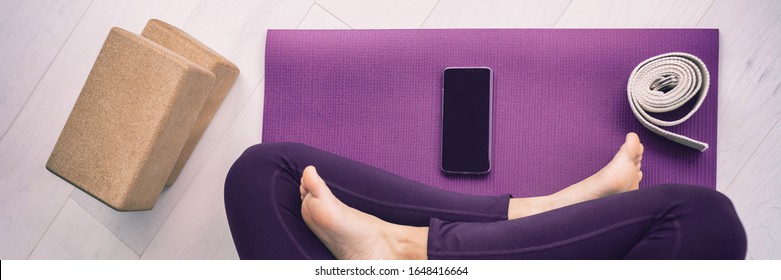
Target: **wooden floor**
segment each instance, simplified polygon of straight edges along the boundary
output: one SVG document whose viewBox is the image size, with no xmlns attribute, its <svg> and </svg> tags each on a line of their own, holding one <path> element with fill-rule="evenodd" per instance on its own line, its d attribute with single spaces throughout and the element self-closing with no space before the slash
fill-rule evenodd
<svg viewBox="0 0 781 280">
<path fill-rule="evenodd" d="M 172 1 L 0 0 L 0 161 L 0 259 L 237 259 L 225 215 L 222 197 L 223 181 L 230 165 L 246 147 L 259 141 L 262 120 L 264 47 L 267 28 L 345 28 L 560 27 L 695 27 L 720 29 L 718 189 L 732 198 L 749 236 L 749 259 L 781 259 L 781 190 L 781 6 L 781 1 L 730 1 L 726 0 L 662 1 L 621 1 L 544 0 L 534 1 L 376 0 L 260 1 L 178 0 Z M 45 170 L 45 164 L 110 27 L 117 26 L 139 33 L 149 18 L 159 18 L 183 29 L 237 64 L 242 72 L 175 184 L 164 191 L 152 212 L 117 213 Z"/>
</svg>

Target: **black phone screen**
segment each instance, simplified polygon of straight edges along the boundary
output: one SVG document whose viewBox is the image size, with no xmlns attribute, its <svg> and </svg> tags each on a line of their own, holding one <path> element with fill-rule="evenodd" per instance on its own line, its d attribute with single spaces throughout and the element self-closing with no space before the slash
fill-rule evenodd
<svg viewBox="0 0 781 280">
<path fill-rule="evenodd" d="M 491 110 L 492 72 L 487 68 L 448 68 L 444 70 L 443 85 L 442 140 L 442 171 L 452 173 L 485 173 L 490 170 Z"/>
</svg>

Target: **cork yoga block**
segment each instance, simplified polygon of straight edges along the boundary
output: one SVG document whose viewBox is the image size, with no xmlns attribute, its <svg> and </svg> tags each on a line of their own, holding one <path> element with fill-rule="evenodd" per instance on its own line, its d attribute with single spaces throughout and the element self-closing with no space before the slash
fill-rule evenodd
<svg viewBox="0 0 781 280">
<path fill-rule="evenodd" d="M 141 36 L 116 27 L 111 29 L 47 163 L 47 169 L 118 211 L 148 210 L 154 206 L 161 191 L 172 176 L 180 156 L 190 156 L 182 152 L 189 142 L 194 147 L 239 71 L 234 66 L 182 32 L 160 21 L 152 20 L 147 27 L 150 31 Z M 177 44 L 187 44 L 190 46 L 173 46 Z M 207 106 L 207 102 L 218 102 Z"/>
<path fill-rule="evenodd" d="M 165 185 L 172 185 L 178 176 L 218 109 L 237 77 L 239 73 L 238 67 L 220 55 L 181 30 L 162 21 L 153 19 L 148 22 L 141 35 L 207 69 L 215 75 L 215 82 L 213 92 L 208 96 L 182 151 Z"/>
</svg>

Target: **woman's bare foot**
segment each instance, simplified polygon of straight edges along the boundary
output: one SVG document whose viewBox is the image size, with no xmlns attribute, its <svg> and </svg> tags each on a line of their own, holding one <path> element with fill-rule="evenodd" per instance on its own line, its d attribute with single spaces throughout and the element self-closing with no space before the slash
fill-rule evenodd
<svg viewBox="0 0 781 280">
<path fill-rule="evenodd" d="M 347 206 L 334 196 L 313 166 L 307 166 L 303 173 L 300 190 L 302 201 L 302 216 L 307 225 L 326 246 L 337 259 L 423 259 L 428 258 L 426 248 L 428 228 L 397 225 L 386 222 L 376 217 Z"/>
<path fill-rule="evenodd" d="M 599 198 L 614 194 L 637 189 L 642 178 L 641 163 L 644 147 L 640 142 L 637 134 L 633 133 L 626 134 L 626 140 L 612 160 L 603 168 L 598 172 L 585 180 L 579 183 L 584 193 L 592 199 Z"/>
<path fill-rule="evenodd" d="M 508 219 L 520 218 L 573 204 L 627 191 L 638 189 L 642 177 L 641 162 L 644 148 L 635 133 L 628 133 L 624 143 L 611 161 L 597 173 L 577 183 L 549 196 L 525 198 L 511 198 L 508 212 Z"/>
</svg>

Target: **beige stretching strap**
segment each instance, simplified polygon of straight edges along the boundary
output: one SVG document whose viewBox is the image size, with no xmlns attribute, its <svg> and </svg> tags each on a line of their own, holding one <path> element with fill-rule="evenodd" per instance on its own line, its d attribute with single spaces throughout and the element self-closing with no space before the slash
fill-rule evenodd
<svg viewBox="0 0 781 280">
<path fill-rule="evenodd" d="M 708 148 L 708 144 L 677 134 L 667 131 L 659 126 L 666 127 L 677 125 L 687 120 L 699 109 L 707 94 L 710 80 L 708 71 L 703 62 L 695 56 L 685 53 L 674 52 L 655 56 L 645 60 L 633 70 L 629 78 L 627 86 L 628 97 L 631 109 L 643 126 L 657 134 L 673 141 L 698 150 L 702 152 Z M 661 120 L 648 114 L 669 112 L 679 108 L 694 97 L 698 97 L 694 106 L 689 113 L 677 120 L 669 121 Z"/>
</svg>

